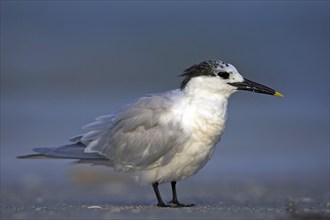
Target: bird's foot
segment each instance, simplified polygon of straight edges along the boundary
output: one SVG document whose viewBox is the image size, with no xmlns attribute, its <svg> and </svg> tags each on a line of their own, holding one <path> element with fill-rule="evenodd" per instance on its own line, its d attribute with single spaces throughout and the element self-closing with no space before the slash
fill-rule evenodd
<svg viewBox="0 0 330 220">
<path fill-rule="evenodd" d="M 169 204 L 162 203 L 158 203 L 157 206 L 157 207 L 166 208 L 179 208 L 188 207 L 192 207 L 196 205 L 194 204 L 183 204 L 179 202 L 176 202 L 170 201 Z"/>
<path fill-rule="evenodd" d="M 162 202 L 158 202 L 157 207 L 165 208 L 172 207 L 171 205 L 168 205 Z"/>
<path fill-rule="evenodd" d="M 169 206 L 174 208 L 189 207 L 193 207 L 196 205 L 194 204 L 183 204 L 178 201 L 174 201 L 172 200 L 168 203 L 172 204 Z"/>
</svg>

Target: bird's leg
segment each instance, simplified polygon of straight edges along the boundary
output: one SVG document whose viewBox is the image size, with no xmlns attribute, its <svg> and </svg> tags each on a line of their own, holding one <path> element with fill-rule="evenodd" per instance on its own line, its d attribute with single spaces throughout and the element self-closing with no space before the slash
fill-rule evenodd
<svg viewBox="0 0 330 220">
<path fill-rule="evenodd" d="M 152 185 L 157 198 L 158 202 L 157 206 L 160 207 L 170 207 L 170 205 L 166 205 L 163 201 L 160 194 L 158 187 L 158 182 L 154 182 Z"/>
<path fill-rule="evenodd" d="M 172 193 L 172 200 L 169 202 L 175 205 L 177 207 L 192 207 L 196 204 L 183 204 L 178 201 L 176 190 L 176 181 L 172 181 L 171 183 Z"/>
</svg>

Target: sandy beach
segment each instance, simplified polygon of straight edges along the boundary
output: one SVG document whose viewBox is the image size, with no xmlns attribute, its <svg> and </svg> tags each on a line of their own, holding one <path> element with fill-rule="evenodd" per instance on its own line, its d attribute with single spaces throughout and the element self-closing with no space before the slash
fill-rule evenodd
<svg viewBox="0 0 330 220">
<path fill-rule="evenodd" d="M 300 177 L 292 177 L 285 182 L 281 181 L 260 179 L 246 179 L 245 181 L 225 178 L 204 178 L 202 174 L 185 181 L 178 183 L 178 189 L 179 197 L 182 202 L 195 203 L 196 207 L 186 208 L 156 208 L 156 200 L 151 186 L 140 186 L 124 175 L 103 169 L 93 168 L 86 166 L 67 167 L 66 163 L 56 162 L 57 166 L 61 167 L 67 171 L 53 170 L 49 173 L 35 172 L 24 175 L 15 182 L 2 181 L 1 200 L 1 219 L 275 219 L 299 219 L 308 220 L 316 219 L 325 220 L 329 218 L 330 213 L 329 192 L 326 186 L 316 182 L 308 181 L 304 183 L 298 182 Z M 160 188 L 165 201 L 170 201 L 170 184 L 162 184 Z M 64 174 L 65 180 L 55 178 Z M 41 163 L 36 161 L 29 163 Z"/>
</svg>

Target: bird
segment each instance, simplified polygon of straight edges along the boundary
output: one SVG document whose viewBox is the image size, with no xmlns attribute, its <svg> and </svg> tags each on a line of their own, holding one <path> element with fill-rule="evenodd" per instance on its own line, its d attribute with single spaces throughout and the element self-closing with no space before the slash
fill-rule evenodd
<svg viewBox="0 0 330 220">
<path fill-rule="evenodd" d="M 19 158 L 60 158 L 75 159 L 80 163 L 87 163 L 112 167 L 115 171 L 129 173 L 139 182 L 152 185 L 157 201 L 157 207 L 191 207 L 196 204 L 184 204 L 179 202 L 176 189 L 176 181 L 182 181 L 195 174 L 210 160 L 225 128 L 228 100 L 231 95 L 237 91 L 242 90 L 282 97 L 281 93 L 263 85 L 244 78 L 232 64 L 218 60 L 206 60 L 188 67 L 178 76 L 182 78 L 179 88 L 141 97 L 125 105 L 112 114 L 98 117 L 93 122 L 83 126 L 84 133 L 71 138 L 71 143 L 63 146 L 34 148 L 33 151 L 37 153 L 18 157 Z M 158 185 L 165 183 L 171 183 L 172 195 L 172 200 L 166 204 L 163 200 Z"/>
</svg>

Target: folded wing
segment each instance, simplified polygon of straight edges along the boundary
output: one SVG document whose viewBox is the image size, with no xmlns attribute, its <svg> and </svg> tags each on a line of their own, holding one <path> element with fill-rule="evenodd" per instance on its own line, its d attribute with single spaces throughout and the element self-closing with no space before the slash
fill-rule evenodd
<svg viewBox="0 0 330 220">
<path fill-rule="evenodd" d="M 143 169 L 161 165 L 170 161 L 171 155 L 180 152 L 180 148 L 187 137 L 181 131 L 181 127 L 171 116 L 171 109 L 173 102 L 170 95 L 154 95 L 142 98 L 120 110 L 117 114 L 97 118 L 95 122 L 84 127 L 88 132 L 81 137 L 81 142 L 87 146 L 85 152 L 92 153 L 97 153 L 102 155 L 109 159 L 117 170 Z"/>
</svg>

